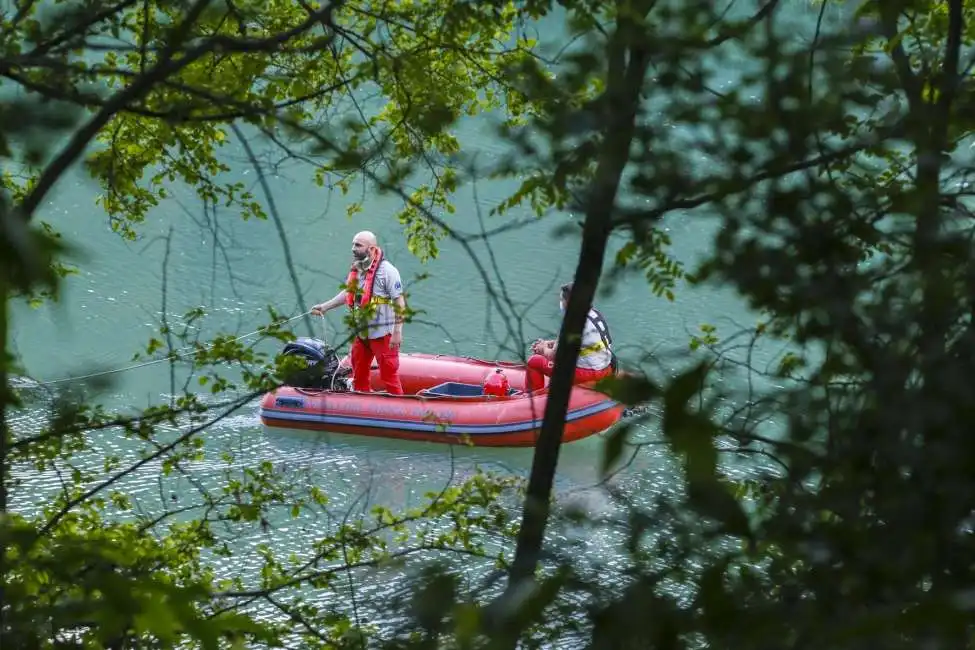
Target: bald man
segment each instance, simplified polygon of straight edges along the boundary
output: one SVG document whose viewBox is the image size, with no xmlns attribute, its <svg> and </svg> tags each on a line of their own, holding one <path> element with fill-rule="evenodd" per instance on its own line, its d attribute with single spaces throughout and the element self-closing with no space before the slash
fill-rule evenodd
<svg viewBox="0 0 975 650">
<path fill-rule="evenodd" d="M 346 287 L 330 300 L 312 307 L 311 312 L 319 315 L 343 304 L 347 305 L 357 320 L 368 317 L 367 325 L 357 332 L 353 340 L 350 353 L 353 377 L 353 390 L 363 392 L 370 391 L 370 371 L 373 358 L 377 358 L 381 379 L 390 394 L 403 394 L 403 388 L 398 374 L 403 318 L 406 306 L 400 273 L 393 264 L 386 260 L 374 234 L 368 231 L 362 231 L 353 237 L 352 250 L 353 261 L 346 282 Z"/>
</svg>

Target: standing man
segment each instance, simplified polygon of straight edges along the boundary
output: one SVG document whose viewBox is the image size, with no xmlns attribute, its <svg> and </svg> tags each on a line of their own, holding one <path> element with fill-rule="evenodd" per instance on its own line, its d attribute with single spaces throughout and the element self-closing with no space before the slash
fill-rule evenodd
<svg viewBox="0 0 975 650">
<path fill-rule="evenodd" d="M 400 273 L 394 265 L 385 259 L 374 234 L 364 230 L 353 237 L 352 252 L 353 262 L 346 281 L 346 287 L 330 300 L 313 306 L 310 313 L 320 315 L 344 303 L 352 311 L 355 322 L 356 334 L 351 347 L 351 359 L 354 391 L 370 392 L 370 370 L 373 357 L 377 359 L 381 378 L 388 393 L 400 395 L 404 392 L 398 373 L 399 365 L 399 351 L 402 341 L 402 324 L 406 306 Z"/>
</svg>

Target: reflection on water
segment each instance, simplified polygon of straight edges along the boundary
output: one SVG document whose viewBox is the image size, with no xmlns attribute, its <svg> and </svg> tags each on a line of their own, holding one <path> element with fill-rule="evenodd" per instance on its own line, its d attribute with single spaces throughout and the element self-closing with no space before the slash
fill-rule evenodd
<svg viewBox="0 0 975 650">
<path fill-rule="evenodd" d="M 163 478 L 159 461 L 151 463 L 117 484 L 145 511 L 156 512 L 165 507 L 182 507 L 200 500 L 198 490 L 220 490 L 225 483 L 225 472 L 238 472 L 268 462 L 298 496 L 313 486 L 322 490 L 329 498 L 327 507 L 310 509 L 294 519 L 285 508 L 269 515 L 267 526 L 222 531 L 237 554 L 231 559 L 210 557 L 220 576 L 258 576 L 263 560 L 257 548 L 267 544 L 280 556 L 307 557 L 313 544 L 336 530 L 346 518 L 369 518 L 372 506 L 382 505 L 396 513 L 427 504 L 432 495 L 473 475 L 479 469 L 507 476 L 528 477 L 534 450 L 523 448 L 491 448 L 264 427 L 258 417 L 259 400 L 253 400 L 233 415 L 220 420 L 204 432 L 206 459 L 183 465 L 184 472 Z M 573 506 L 594 517 L 613 517 L 621 512 L 599 485 L 605 433 L 562 446 L 555 486 L 558 499 L 556 518 L 562 508 Z M 609 480 L 615 488 L 642 501 L 676 489 L 678 474 L 659 439 L 656 424 L 659 415 L 650 412 L 645 425 L 639 426 L 631 434 L 632 445 L 624 451 L 625 468 Z M 625 567 L 620 531 L 609 528 L 574 528 L 553 522 L 548 533 L 550 548 L 571 554 L 579 567 L 608 578 Z M 365 570 L 342 578 L 354 580 L 360 615 L 375 624 L 395 624 L 387 608 L 390 594 L 406 590 L 408 574 L 401 570 Z M 92 433 L 93 449 L 78 456 L 75 463 L 97 470 L 105 454 L 115 454 L 130 462 L 138 458 L 139 445 L 113 432 Z M 61 486 L 56 472 L 19 471 L 18 477 L 28 483 L 14 494 L 14 507 L 30 511 Z M 19 435 L 37 429 L 44 416 L 39 404 L 12 422 Z M 315 592 L 313 601 L 342 609 L 348 605 L 340 589 Z M 471 582 L 483 581 L 492 569 L 484 563 L 466 561 L 461 568 Z M 492 551 L 512 551 L 501 538 L 485 541 Z M 521 503 L 512 502 L 508 513 L 515 521 L 521 518 Z M 230 467 L 220 456 L 229 451 L 234 458 Z M 262 616 L 276 616 L 265 606 L 259 607 Z M 162 437 L 178 435 L 175 429 Z"/>
</svg>

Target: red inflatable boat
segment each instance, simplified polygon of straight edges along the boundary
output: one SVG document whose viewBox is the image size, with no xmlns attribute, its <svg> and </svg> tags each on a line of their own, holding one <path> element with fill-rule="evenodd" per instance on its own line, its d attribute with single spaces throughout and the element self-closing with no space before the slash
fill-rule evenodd
<svg viewBox="0 0 975 650">
<path fill-rule="evenodd" d="M 364 393 L 347 390 L 344 379 L 336 383 L 336 375 L 348 376 L 348 357 L 330 367 L 325 357 L 335 354 L 316 339 L 299 339 L 296 345 L 306 348 L 297 352 L 314 361 L 325 362 L 327 388 L 286 386 L 266 394 L 261 401 L 260 416 L 265 426 L 325 431 L 447 443 L 471 443 L 475 445 L 520 447 L 533 446 L 541 426 L 547 398 L 548 387 L 527 394 L 525 364 L 486 361 L 467 357 L 413 353 L 400 354 L 400 375 L 406 395 L 399 396 L 382 392 Z M 564 442 L 575 441 L 605 430 L 620 419 L 624 407 L 601 393 L 584 386 L 575 386 L 571 394 L 563 437 Z M 500 368 L 507 380 L 508 395 L 485 395 L 484 380 Z M 374 361 L 371 377 L 372 390 L 384 390 Z M 308 346 L 318 346 L 318 350 L 309 355 Z"/>
</svg>

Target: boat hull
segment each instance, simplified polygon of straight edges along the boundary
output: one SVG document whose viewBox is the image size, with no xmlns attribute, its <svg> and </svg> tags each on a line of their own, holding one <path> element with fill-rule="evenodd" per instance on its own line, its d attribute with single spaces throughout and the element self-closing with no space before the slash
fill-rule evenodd
<svg viewBox="0 0 975 650">
<path fill-rule="evenodd" d="M 266 394 L 261 401 L 260 418 L 266 426 L 454 444 L 501 447 L 533 447 L 539 434 L 548 396 L 546 388 L 526 395 L 524 365 L 430 354 L 400 354 L 400 376 L 407 394 L 401 396 L 382 393 L 332 392 L 283 387 Z M 573 442 L 607 429 L 620 419 L 624 407 L 603 394 L 583 386 L 575 386 L 571 393 L 563 436 L 563 442 Z M 503 367 L 512 387 L 522 393 L 504 397 L 466 396 L 445 396 L 421 393 L 448 382 L 479 387 L 485 375 L 497 367 Z M 381 390 L 383 385 L 374 366 L 370 382 L 374 390 Z"/>
</svg>

